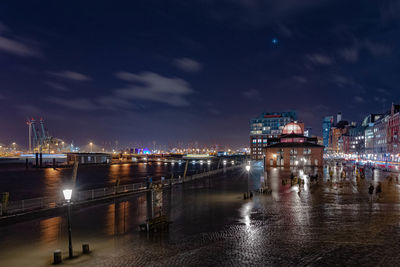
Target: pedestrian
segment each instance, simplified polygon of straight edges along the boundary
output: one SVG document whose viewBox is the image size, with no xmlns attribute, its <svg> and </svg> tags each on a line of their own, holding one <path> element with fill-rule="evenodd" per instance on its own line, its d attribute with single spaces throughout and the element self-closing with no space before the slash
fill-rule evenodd
<svg viewBox="0 0 400 267">
<path fill-rule="evenodd" d="M 368 192 L 370 196 L 370 202 L 372 202 L 373 198 L 374 187 L 372 183 L 370 183 L 370 185 L 368 189 Z"/>
<path fill-rule="evenodd" d="M 377 199 L 380 199 L 382 190 L 381 186 L 381 182 L 378 182 L 378 184 L 375 190 L 377 197 Z"/>
<path fill-rule="evenodd" d="M 293 184 L 294 176 L 293 171 L 290 176 L 291 182 L 291 187 Z"/>
</svg>

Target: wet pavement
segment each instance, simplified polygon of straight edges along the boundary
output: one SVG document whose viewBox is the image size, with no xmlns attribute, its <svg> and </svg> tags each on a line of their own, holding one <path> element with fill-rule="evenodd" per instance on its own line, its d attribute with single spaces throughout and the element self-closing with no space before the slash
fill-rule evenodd
<svg viewBox="0 0 400 267">
<path fill-rule="evenodd" d="M 157 214 L 161 209 L 172 222 L 168 233 L 142 234 L 137 231 L 137 226 L 145 220 L 150 212 L 146 195 L 135 196 L 109 203 L 73 211 L 72 216 L 74 250 L 78 256 L 82 242 L 89 242 L 93 251 L 90 255 L 80 256 L 75 259 L 65 261 L 64 265 L 83 266 L 261 266 L 398 266 L 400 262 L 400 184 L 395 178 L 391 181 L 385 178 L 389 173 L 367 171 L 365 180 L 358 178 L 349 170 L 346 179 L 339 178 L 340 169 L 335 167 L 332 179 L 327 169 L 321 170 L 302 169 L 295 170 L 272 168 L 265 173 L 260 169 L 253 168 L 250 177 L 243 171 L 185 184 L 164 191 L 153 212 Z M 67 256 L 66 221 L 64 215 L 25 222 L 0 228 L 0 266 L 46 266 L 51 264 L 52 251 L 60 247 Z M 282 178 L 288 179 L 292 170 L 302 177 L 304 173 L 324 172 L 318 183 L 313 185 L 306 176 L 304 185 L 282 185 Z M 243 200 L 243 193 L 248 187 L 258 188 L 264 180 L 274 191 L 269 195 L 255 195 L 252 200 Z M 375 185 L 381 181 L 383 192 L 381 198 L 370 201 L 367 189 L 371 182 Z"/>
</svg>

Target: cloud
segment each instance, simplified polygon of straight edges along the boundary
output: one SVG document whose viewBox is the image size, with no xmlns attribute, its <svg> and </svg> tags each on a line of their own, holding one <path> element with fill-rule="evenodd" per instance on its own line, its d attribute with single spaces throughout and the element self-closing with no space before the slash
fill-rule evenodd
<svg viewBox="0 0 400 267">
<path fill-rule="evenodd" d="M 45 84 L 54 89 L 58 91 L 62 91 L 64 92 L 69 91 L 71 90 L 66 87 L 58 83 L 53 82 L 49 81 L 46 81 Z"/>
<path fill-rule="evenodd" d="M 120 98 L 116 96 L 104 96 L 106 97 L 101 97 L 95 100 L 97 102 L 103 106 L 104 108 L 112 110 L 117 110 L 121 108 L 130 108 L 134 105 L 132 103 L 124 99 Z"/>
<path fill-rule="evenodd" d="M 365 102 L 364 98 L 360 96 L 354 96 L 354 99 L 357 103 L 361 103 Z"/>
<path fill-rule="evenodd" d="M 218 109 L 214 108 L 210 108 L 209 107 L 208 112 L 214 115 L 220 115 L 223 113 Z"/>
<path fill-rule="evenodd" d="M 388 95 L 392 95 L 391 94 L 388 90 L 382 88 L 378 88 L 377 91 L 378 92 L 382 94 Z"/>
<path fill-rule="evenodd" d="M 227 0 L 223 1 L 219 0 L 198 0 L 203 4 L 205 3 L 210 16 L 214 19 L 218 21 L 230 20 L 233 24 L 242 23 L 254 26 L 261 25 L 265 25 L 272 22 L 282 21 L 308 11 L 308 10 L 322 6 L 327 3 L 333 0 L 306 0 L 302 1 L 296 0 L 282 0 L 276 1 L 254 0 Z"/>
<path fill-rule="evenodd" d="M 42 114 L 42 111 L 37 107 L 33 105 L 27 104 L 23 104 L 25 105 L 20 104 L 15 106 L 22 114 L 30 116 L 35 115 Z"/>
<path fill-rule="evenodd" d="M 202 70 L 202 64 L 195 60 L 190 58 L 185 57 L 183 58 L 178 58 L 174 60 L 173 64 L 181 70 L 187 72 L 198 72 Z"/>
<path fill-rule="evenodd" d="M 248 97 L 246 98 L 251 98 L 255 97 L 259 95 L 259 91 L 255 89 L 252 89 L 242 92 L 243 96 Z"/>
<path fill-rule="evenodd" d="M 342 49 L 338 52 L 341 57 L 347 61 L 351 63 L 356 63 L 358 60 L 359 56 L 359 52 L 357 48 L 355 47 L 350 47 L 348 48 L 344 48 Z"/>
<path fill-rule="evenodd" d="M 19 41 L 0 36 L 0 51 L 1 51 L 12 54 L 25 57 L 32 56 L 36 56 L 34 57 L 40 56 L 40 53 L 35 49 L 26 44 L 23 43 Z"/>
<path fill-rule="evenodd" d="M 307 83 L 308 81 L 306 77 L 298 75 L 291 77 L 296 81 L 300 83 Z"/>
<path fill-rule="evenodd" d="M 400 1 L 396 0 L 388 0 L 384 1 L 381 1 L 381 16 L 383 21 L 397 20 L 400 16 Z"/>
<path fill-rule="evenodd" d="M 97 109 L 100 108 L 91 101 L 87 99 L 83 98 L 67 99 L 55 97 L 50 97 L 46 99 L 48 101 L 58 105 L 77 110 L 88 111 Z"/>
<path fill-rule="evenodd" d="M 0 23 L 0 34 L 8 31 L 9 30 L 7 26 L 1 22 Z"/>
<path fill-rule="evenodd" d="M 391 46 L 374 42 L 367 40 L 366 42 L 365 40 L 364 46 L 372 55 L 376 57 L 383 56 L 389 56 L 392 52 L 393 50 Z"/>
<path fill-rule="evenodd" d="M 293 36 L 293 32 L 289 27 L 284 24 L 281 23 L 277 25 L 277 29 L 279 33 L 283 36 L 287 38 L 291 38 Z"/>
<path fill-rule="evenodd" d="M 374 97 L 374 100 L 377 102 L 382 103 L 384 103 L 388 100 L 386 98 L 382 97 Z"/>
<path fill-rule="evenodd" d="M 332 82 L 337 85 L 337 86 L 342 88 L 347 87 L 349 87 L 361 89 L 363 88 L 361 84 L 357 83 L 355 80 L 350 77 L 348 77 L 341 75 L 333 75 L 332 78 Z"/>
<path fill-rule="evenodd" d="M 67 71 L 54 72 L 50 71 L 46 72 L 50 75 L 61 78 L 74 81 L 88 81 L 92 79 L 88 76 L 77 72 L 66 70 Z"/>
<path fill-rule="evenodd" d="M 1 22 L 0 23 L 0 51 L 11 54 L 24 57 L 39 57 L 41 54 L 37 49 L 31 46 L 31 44 L 25 40 L 19 40 L 22 38 L 17 38 L 17 37 L 13 35 L 7 26 Z M 7 36 L 4 35 L 9 35 Z"/>
<path fill-rule="evenodd" d="M 139 74 L 135 74 L 126 72 L 120 72 L 115 75 L 121 79 L 131 83 L 125 88 L 115 90 L 115 96 L 124 99 L 137 99 L 155 102 L 162 103 L 177 107 L 189 106 L 190 104 L 186 97 L 186 96 L 194 93 L 195 92 L 185 80 L 177 78 L 170 78 L 151 72 L 144 72 Z"/>
<path fill-rule="evenodd" d="M 331 57 L 321 54 L 309 54 L 311 55 L 306 55 L 306 59 L 310 62 L 315 65 L 331 65 L 335 62 L 334 61 Z"/>
</svg>

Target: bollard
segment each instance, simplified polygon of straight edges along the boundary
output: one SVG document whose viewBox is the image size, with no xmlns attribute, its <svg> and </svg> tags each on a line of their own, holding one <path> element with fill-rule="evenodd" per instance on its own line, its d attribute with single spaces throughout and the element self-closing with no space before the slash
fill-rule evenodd
<svg viewBox="0 0 400 267">
<path fill-rule="evenodd" d="M 57 249 L 59 250 L 55 250 L 53 255 L 54 257 L 54 264 L 60 264 L 62 261 L 62 254 L 61 250 Z"/>
<path fill-rule="evenodd" d="M 82 253 L 85 254 L 89 254 L 90 253 L 89 244 L 88 243 L 84 243 L 83 245 L 82 243 Z"/>
</svg>

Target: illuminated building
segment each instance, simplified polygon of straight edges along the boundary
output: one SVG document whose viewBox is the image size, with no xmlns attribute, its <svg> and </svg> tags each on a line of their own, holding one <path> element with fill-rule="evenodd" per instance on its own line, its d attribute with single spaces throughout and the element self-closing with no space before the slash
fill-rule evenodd
<svg viewBox="0 0 400 267">
<path fill-rule="evenodd" d="M 288 111 L 286 112 L 269 112 L 263 113 L 258 117 L 250 120 L 250 152 L 252 160 L 262 160 L 264 156 L 263 153 L 263 148 L 267 146 L 268 142 L 268 139 L 278 137 L 281 133 L 285 125 L 293 121 L 297 121 L 297 113 L 294 111 Z"/>
<path fill-rule="evenodd" d="M 265 157 L 264 168 L 281 166 L 285 167 L 294 166 L 314 166 L 321 167 L 323 163 L 323 154 L 324 146 L 317 144 L 318 140 L 316 137 L 308 137 L 304 136 L 304 128 L 297 123 L 289 123 L 284 128 L 281 135 L 277 138 L 278 142 L 271 144 L 269 144 L 264 148 L 265 152 Z"/>
<path fill-rule="evenodd" d="M 390 153 L 394 155 L 400 154 L 400 140 L 399 136 L 400 132 L 400 105 L 392 105 L 391 111 L 388 123 L 387 141 L 388 149 L 388 153 Z"/>
<path fill-rule="evenodd" d="M 333 120 L 333 116 L 327 116 L 323 118 L 322 126 L 323 134 L 322 132 L 323 138 L 323 145 L 326 147 L 330 146 L 329 145 L 329 140 L 330 130 L 332 126 L 334 121 Z"/>
</svg>

